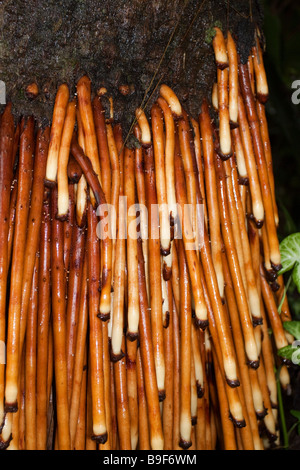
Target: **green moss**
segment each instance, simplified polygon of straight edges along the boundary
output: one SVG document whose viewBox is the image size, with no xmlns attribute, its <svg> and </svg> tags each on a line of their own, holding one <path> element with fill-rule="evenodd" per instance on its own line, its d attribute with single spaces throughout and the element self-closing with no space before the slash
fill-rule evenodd
<svg viewBox="0 0 300 470">
<path fill-rule="evenodd" d="M 129 148 L 131 149 L 135 149 L 135 148 L 139 149 L 141 146 L 141 144 L 139 140 L 132 134 L 130 134 L 128 138 L 126 143 Z"/>
<path fill-rule="evenodd" d="M 215 28 L 215 27 L 219 27 L 222 31 L 222 25 L 221 21 L 217 20 L 218 21 L 215 21 L 214 25 L 207 29 L 205 35 L 205 41 L 207 44 L 211 44 L 214 37 L 216 33 Z"/>
<path fill-rule="evenodd" d="M 19 99 L 22 100 L 25 98 L 25 92 L 23 88 L 21 88 L 20 90 L 19 88 L 18 96 L 19 94 Z"/>
</svg>

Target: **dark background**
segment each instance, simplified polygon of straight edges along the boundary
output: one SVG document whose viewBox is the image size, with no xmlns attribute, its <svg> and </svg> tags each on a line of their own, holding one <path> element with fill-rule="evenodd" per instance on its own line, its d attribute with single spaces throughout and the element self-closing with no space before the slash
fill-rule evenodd
<svg viewBox="0 0 300 470">
<path fill-rule="evenodd" d="M 300 0 L 264 0 L 264 19 L 263 30 L 265 35 L 266 49 L 264 58 L 270 93 L 266 107 L 273 157 L 273 163 L 275 178 L 276 196 L 280 215 L 279 238 L 281 240 L 290 234 L 300 231 L 300 212 L 299 208 L 300 174 L 300 104 L 296 105 L 292 103 L 292 95 L 294 91 L 291 84 L 296 80 L 300 80 Z M 289 291 L 289 302 L 294 319 L 300 320 L 300 297 L 292 282 Z"/>
<path fill-rule="evenodd" d="M 280 212 L 279 238 L 282 239 L 289 234 L 300 231 L 300 211 L 298 206 L 300 186 L 300 105 L 293 104 L 291 99 L 293 91 L 292 84 L 295 80 L 300 80 L 300 0 L 264 0 L 264 30 L 266 41 L 265 63 L 270 91 L 270 96 L 267 106 L 267 114 L 272 147 L 277 199 Z M 288 431 L 296 420 L 290 415 L 290 410 L 300 410 L 300 380 L 299 367 L 291 368 L 292 386 L 292 396 L 283 395 L 287 427 Z M 292 283 L 288 293 L 290 309 L 294 320 L 300 320 L 300 297 L 295 287 Z M 300 437 L 296 430 L 290 435 L 289 449 L 300 450 Z M 290 273 L 285 274 L 286 282 Z"/>
<path fill-rule="evenodd" d="M 265 62 L 270 91 L 270 96 L 267 106 L 269 128 L 272 147 L 277 199 L 280 211 L 280 221 L 279 234 L 281 238 L 296 231 L 300 231 L 300 212 L 298 207 L 300 186 L 300 105 L 293 104 L 291 98 L 294 91 L 291 86 L 294 80 L 300 80 L 300 0 L 264 0 L 264 31 L 266 39 L 266 45 Z"/>
</svg>

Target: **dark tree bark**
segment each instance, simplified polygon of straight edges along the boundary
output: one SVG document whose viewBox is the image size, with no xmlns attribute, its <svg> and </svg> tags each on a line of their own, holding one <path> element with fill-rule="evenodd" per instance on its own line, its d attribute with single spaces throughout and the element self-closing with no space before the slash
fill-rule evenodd
<svg viewBox="0 0 300 470">
<path fill-rule="evenodd" d="M 66 80 L 74 94 L 77 79 L 85 72 L 90 76 L 94 89 L 104 85 L 115 100 L 116 119 L 127 125 L 134 114 L 134 109 L 140 105 L 150 84 L 149 97 L 159 81 L 173 87 L 191 114 L 197 115 L 203 95 L 208 96 L 216 74 L 211 43 L 212 28 L 215 24 L 221 27 L 225 33 L 228 28 L 236 38 L 241 58 L 245 61 L 253 43 L 255 26 L 261 27 L 261 12 L 258 0 L 154 0 L 66 0 L 60 1 L 54 0 L 0 1 L 0 79 L 6 82 L 7 98 L 13 102 L 15 114 L 33 113 L 37 118 L 51 119 L 53 103 L 58 84 Z M 25 93 L 26 86 L 34 81 L 38 84 L 39 94 L 35 99 Z M 124 96 L 119 89 L 123 85 L 129 85 L 129 93 Z"/>
</svg>

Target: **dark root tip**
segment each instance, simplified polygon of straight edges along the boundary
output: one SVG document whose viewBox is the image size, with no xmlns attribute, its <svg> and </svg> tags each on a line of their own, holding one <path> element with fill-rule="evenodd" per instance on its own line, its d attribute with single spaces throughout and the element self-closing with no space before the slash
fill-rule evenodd
<svg viewBox="0 0 300 470">
<path fill-rule="evenodd" d="M 280 288 L 280 286 L 278 282 L 275 281 L 271 283 L 271 288 L 273 292 L 277 292 Z"/>
<path fill-rule="evenodd" d="M 274 264 L 271 260 L 271 265 L 273 269 L 276 273 L 280 271 L 282 268 L 282 264 Z"/>
<path fill-rule="evenodd" d="M 109 320 L 110 320 L 110 313 L 104 314 L 98 313 L 97 316 L 101 321 L 106 322 Z"/>
<path fill-rule="evenodd" d="M 168 256 L 170 253 L 170 246 L 166 249 L 162 249 L 164 248 L 160 247 L 160 252 L 162 256 Z"/>
<path fill-rule="evenodd" d="M 226 378 L 226 381 L 229 386 L 229 387 L 234 388 L 236 388 L 240 386 L 240 381 L 238 379 L 234 379 L 234 380 Z"/>
<path fill-rule="evenodd" d="M 165 329 L 169 327 L 170 321 L 170 313 L 168 312 L 166 312 L 165 320 L 163 324 L 163 326 Z"/>
<path fill-rule="evenodd" d="M 118 354 L 114 354 L 111 349 L 110 355 L 111 361 L 111 362 L 115 363 L 121 360 L 125 355 L 123 351 L 121 350 L 122 351 Z"/>
<path fill-rule="evenodd" d="M 3 427 L 4 427 L 6 415 L 6 411 L 4 414 L 3 420 L 0 426 L 0 435 L 1 435 Z"/>
<path fill-rule="evenodd" d="M 265 427 L 265 433 L 268 439 L 269 443 L 273 443 L 277 440 L 278 436 L 275 434 L 269 431 L 267 427 Z"/>
<path fill-rule="evenodd" d="M 180 114 L 180 115 L 172 111 L 172 115 L 175 122 L 178 122 L 183 120 L 184 118 L 182 114 Z"/>
<path fill-rule="evenodd" d="M 165 400 L 166 396 L 166 394 L 164 390 L 159 390 L 158 392 L 159 402 L 163 402 Z"/>
<path fill-rule="evenodd" d="M 264 421 L 260 420 L 258 422 L 258 426 L 259 436 L 262 438 L 266 434 Z"/>
<path fill-rule="evenodd" d="M 197 424 L 197 416 L 193 416 L 191 419 L 192 426 L 198 425 Z"/>
<path fill-rule="evenodd" d="M 232 157 L 232 152 L 231 152 L 228 154 L 223 154 L 220 149 L 221 148 L 217 148 L 216 151 L 219 156 L 220 157 L 222 161 L 227 161 L 228 159 Z"/>
<path fill-rule="evenodd" d="M 52 189 L 56 187 L 56 182 L 54 181 L 49 180 L 45 179 L 44 182 L 44 184 L 47 188 Z"/>
<path fill-rule="evenodd" d="M 68 176 L 69 182 L 71 184 L 76 184 L 78 183 L 81 176 L 82 175 L 77 174 L 73 174 Z"/>
<path fill-rule="evenodd" d="M 253 217 L 253 219 L 257 228 L 259 228 L 259 229 L 263 227 L 264 221 L 265 220 L 258 220 Z"/>
<path fill-rule="evenodd" d="M 199 399 L 203 398 L 204 394 L 204 389 L 199 382 L 196 382 L 197 392 L 197 396 Z"/>
<path fill-rule="evenodd" d="M 254 216 L 253 214 L 248 214 L 247 217 L 252 221 L 253 221 L 257 228 L 261 229 L 264 223 L 264 220 L 257 220 Z"/>
<path fill-rule="evenodd" d="M 94 435 L 90 438 L 95 441 L 99 444 L 105 444 L 107 441 L 108 436 L 107 432 L 101 435 Z"/>
<path fill-rule="evenodd" d="M 248 363 L 247 363 L 250 368 L 256 370 L 257 370 L 260 364 L 260 361 L 258 360 L 256 361 L 248 361 Z"/>
<path fill-rule="evenodd" d="M 277 277 L 277 273 L 272 269 L 268 269 L 270 270 L 265 269 L 265 272 L 267 280 L 272 283 L 272 282 L 276 281 Z"/>
<path fill-rule="evenodd" d="M 238 176 L 238 181 L 239 185 L 249 186 L 249 179 L 248 177 L 244 177 Z"/>
<path fill-rule="evenodd" d="M 258 412 L 256 410 L 256 416 L 258 420 L 258 421 L 262 421 L 266 416 L 268 413 L 266 409 L 262 410 L 264 411 Z"/>
<path fill-rule="evenodd" d="M 18 406 L 17 402 L 13 403 L 5 403 L 5 405 L 4 409 L 5 413 L 16 413 L 18 410 Z"/>
<path fill-rule="evenodd" d="M 243 420 L 239 420 L 235 419 L 231 413 L 230 414 L 229 419 L 233 422 L 234 426 L 239 429 L 246 427 L 246 422 L 243 418 Z"/>
<path fill-rule="evenodd" d="M 195 325 L 200 328 L 200 329 L 204 331 L 208 326 L 209 324 L 208 320 L 204 320 L 196 319 L 195 317 Z"/>
<path fill-rule="evenodd" d="M 269 95 L 265 94 L 257 93 L 257 98 L 261 104 L 266 104 L 267 100 L 268 102 Z"/>
<path fill-rule="evenodd" d="M 216 61 L 216 65 L 218 69 L 222 70 L 226 69 L 229 65 L 229 63 L 227 62 L 222 62 Z"/>
<path fill-rule="evenodd" d="M 238 428 L 240 429 L 246 427 L 246 421 L 244 420 L 234 420 L 233 418 L 234 425 Z"/>
<path fill-rule="evenodd" d="M 255 327 L 263 324 L 263 320 L 262 317 L 254 317 L 253 315 L 252 320 L 253 327 Z"/>
<path fill-rule="evenodd" d="M 147 149 L 148 149 L 153 145 L 150 143 L 142 143 L 142 148 L 146 150 Z"/>
<path fill-rule="evenodd" d="M 294 363 L 289 359 L 285 358 L 282 358 L 282 363 L 288 367 L 293 366 Z"/>
<path fill-rule="evenodd" d="M 67 221 L 68 219 L 68 214 L 58 215 L 57 213 L 55 218 L 60 221 L 63 222 Z"/>
<path fill-rule="evenodd" d="M 235 129 L 239 127 L 239 123 L 238 122 L 234 122 L 230 120 L 230 127 L 231 129 Z"/>
<path fill-rule="evenodd" d="M 0 450 L 6 450 L 8 447 L 12 439 L 12 433 L 7 441 L 3 441 L 1 437 L 0 435 Z"/>
<path fill-rule="evenodd" d="M 132 342 L 136 341 L 137 339 L 138 341 L 138 335 L 139 337 L 138 333 L 134 333 L 128 332 L 126 334 L 127 339 Z"/>
<path fill-rule="evenodd" d="M 182 439 L 181 440 L 180 438 L 179 445 L 183 450 L 187 450 L 188 449 L 192 446 L 192 442 L 190 441 L 186 441 Z"/>
</svg>

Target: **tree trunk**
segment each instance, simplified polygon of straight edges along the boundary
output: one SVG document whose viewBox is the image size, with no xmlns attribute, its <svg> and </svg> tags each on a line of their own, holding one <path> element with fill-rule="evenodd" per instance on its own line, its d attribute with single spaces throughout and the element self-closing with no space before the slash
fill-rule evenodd
<svg viewBox="0 0 300 470">
<path fill-rule="evenodd" d="M 0 79 L 5 82 L 7 90 L 7 100 L 11 100 L 16 115 L 33 113 L 36 118 L 50 120 L 57 86 L 62 82 L 66 81 L 74 93 L 77 79 L 86 72 L 90 77 L 95 91 L 101 86 L 105 86 L 114 99 L 115 119 L 122 121 L 125 130 L 131 121 L 135 108 L 141 104 L 145 95 L 148 99 L 158 83 L 166 83 L 174 89 L 189 112 L 197 116 L 203 96 L 209 96 L 216 72 L 211 41 L 212 27 L 218 25 L 226 32 L 229 28 L 236 39 L 242 62 L 246 60 L 253 42 L 255 26 L 261 27 L 261 12 L 258 0 L 238 0 L 234 2 L 217 0 L 130 0 L 75 0 L 29 0 L 25 2 L 20 0 L 4 0 L 0 5 L 0 26 L 2 33 L 0 40 Z M 35 99 L 26 93 L 26 86 L 35 81 L 40 92 Z M 122 85 L 127 85 L 124 96 Z"/>
</svg>

